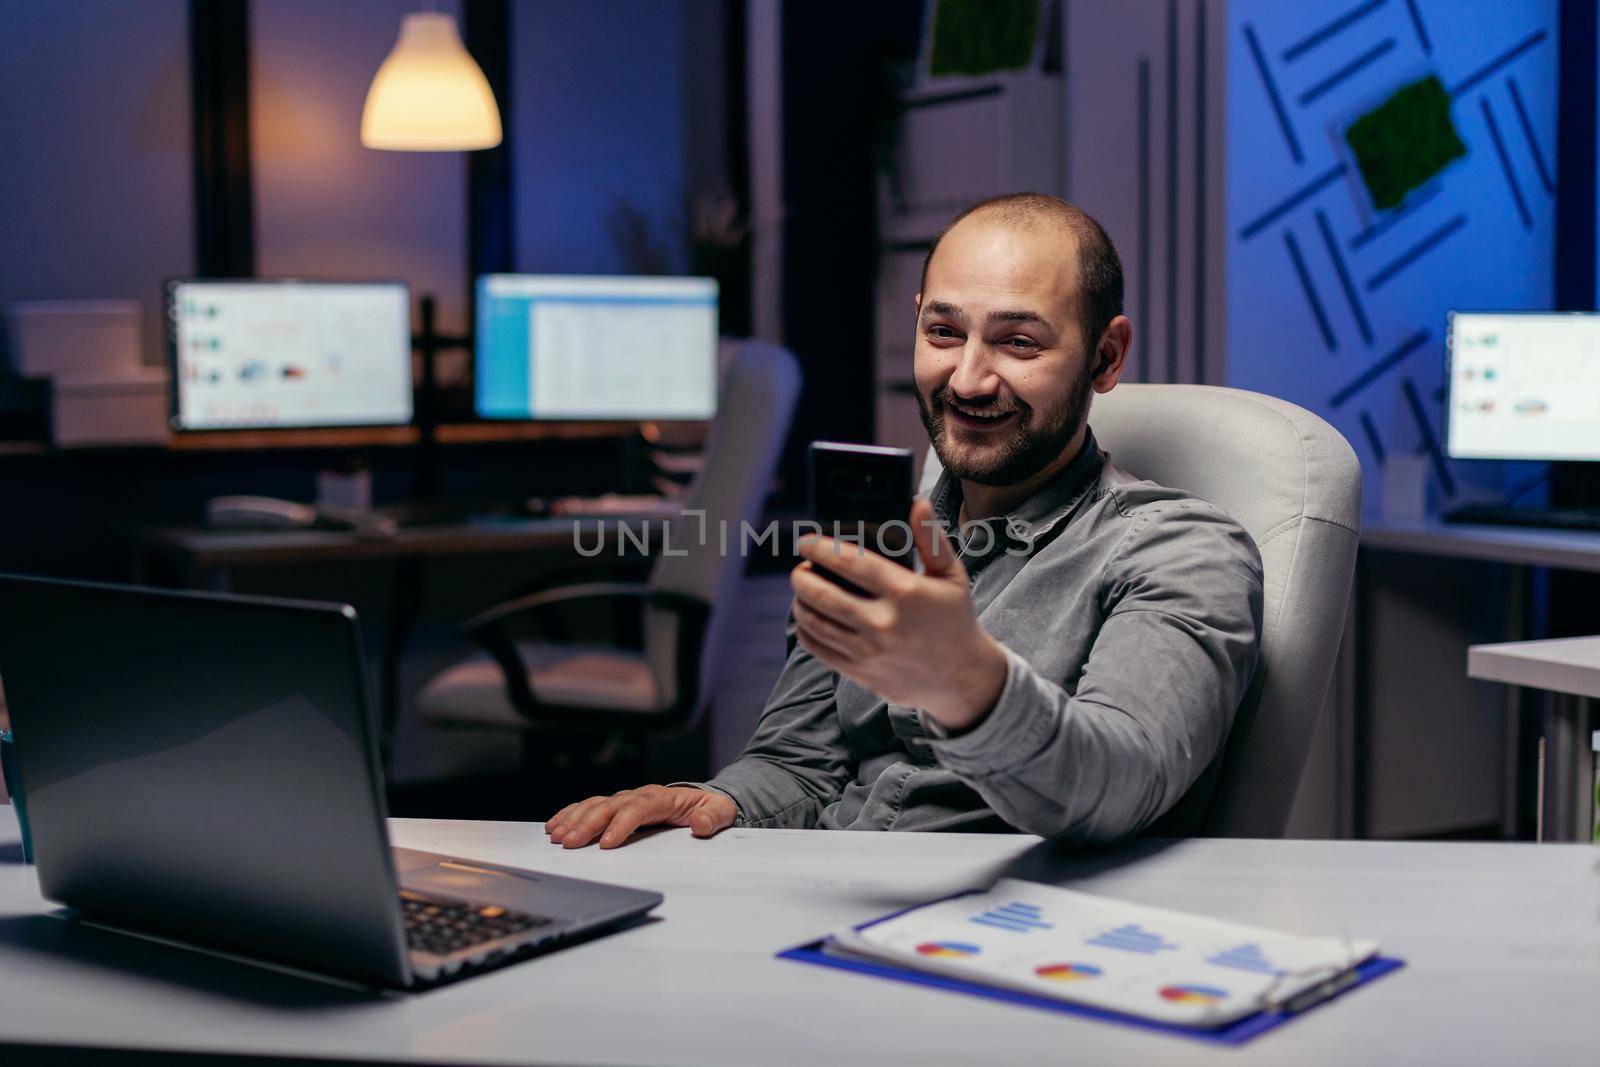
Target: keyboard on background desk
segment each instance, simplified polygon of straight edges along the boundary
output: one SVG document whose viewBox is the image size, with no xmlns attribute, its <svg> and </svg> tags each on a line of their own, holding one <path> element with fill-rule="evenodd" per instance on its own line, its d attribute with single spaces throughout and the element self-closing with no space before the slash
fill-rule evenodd
<svg viewBox="0 0 1600 1067">
<path fill-rule="evenodd" d="M 543 517 L 549 513 L 548 506 L 537 497 L 528 500 L 514 502 L 499 500 L 427 500 L 407 501 L 376 507 L 375 512 L 392 520 L 402 529 L 460 525 L 480 522 Z"/>
<path fill-rule="evenodd" d="M 681 516 L 683 509 L 680 501 L 654 494 L 607 494 L 580 498 L 573 496 L 550 499 L 535 497 L 519 501 L 446 499 L 404 501 L 378 507 L 375 513 L 390 520 L 400 529 L 435 527 L 555 516 L 664 518 Z"/>
<path fill-rule="evenodd" d="M 1600 532 L 1600 510 L 1568 508 L 1555 509 L 1521 508 L 1502 505 L 1471 504 L 1457 508 L 1440 516 L 1445 523 L 1517 526 L 1576 531 Z"/>
</svg>

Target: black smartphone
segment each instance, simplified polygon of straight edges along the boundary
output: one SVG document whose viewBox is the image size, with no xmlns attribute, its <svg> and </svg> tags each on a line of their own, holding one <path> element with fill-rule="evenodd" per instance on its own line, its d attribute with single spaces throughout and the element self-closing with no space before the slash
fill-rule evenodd
<svg viewBox="0 0 1600 1067">
<path fill-rule="evenodd" d="M 808 455 L 810 513 L 825 535 L 847 541 L 841 552 L 855 552 L 855 543 L 909 568 L 913 567 L 909 515 L 913 494 L 913 456 L 907 449 L 822 441 L 811 442 Z M 871 596 L 867 591 L 817 564 L 818 573 L 856 595 Z"/>
</svg>

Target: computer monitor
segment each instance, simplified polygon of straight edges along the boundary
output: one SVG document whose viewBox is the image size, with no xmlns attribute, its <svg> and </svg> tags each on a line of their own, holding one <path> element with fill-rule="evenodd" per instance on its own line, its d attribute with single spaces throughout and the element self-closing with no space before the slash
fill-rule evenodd
<svg viewBox="0 0 1600 1067">
<path fill-rule="evenodd" d="M 715 414 L 717 369 L 717 283 L 710 278 L 528 275 L 484 275 L 478 280 L 475 365 L 477 414 L 482 419 L 635 421 L 707 420 Z"/>
<path fill-rule="evenodd" d="M 1600 314 L 1539 312 L 1452 312 L 1449 318 L 1446 347 L 1448 392 L 1447 453 L 1454 459 L 1600 461 Z"/>
<path fill-rule="evenodd" d="M 172 391 L 171 426 L 176 431 L 200 431 L 406 425 L 412 420 L 413 408 L 409 296 L 405 283 L 286 280 L 171 280 L 166 287 L 166 306 Z"/>
</svg>

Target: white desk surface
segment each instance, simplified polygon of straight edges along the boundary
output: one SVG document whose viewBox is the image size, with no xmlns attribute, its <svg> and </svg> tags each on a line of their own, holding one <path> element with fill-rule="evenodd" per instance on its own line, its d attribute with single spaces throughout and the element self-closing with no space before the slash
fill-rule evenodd
<svg viewBox="0 0 1600 1067">
<path fill-rule="evenodd" d="M 1593 1063 L 1600 1054 L 1600 849 L 1578 845 L 1207 840 L 1144 843 L 1103 857 L 1084 857 L 1019 836 L 731 830 L 706 843 L 672 830 L 608 853 L 549 846 L 535 824 L 394 821 L 395 843 L 658 889 L 666 894 L 658 921 L 427 994 L 376 998 L 60 921 L 38 895 L 33 870 L 21 865 L 13 815 L 0 805 L 0 1044 L 42 1043 L 357 1059 L 586 1064 L 814 1064 L 1213 1063 L 1220 1064 Z M 839 926 L 993 879 L 1007 873 L 1288 931 L 1378 938 L 1410 965 L 1241 1048 L 1231 1049 L 772 958 L 773 953 Z"/>
<path fill-rule="evenodd" d="M 1468 647 L 1468 677 L 1590 698 L 1600 698 L 1600 637 L 1567 638 L 1478 645 Z"/>
<path fill-rule="evenodd" d="M 1600 532 L 1592 532 L 1522 527 L 1441 523 L 1438 519 L 1402 520 L 1363 516 L 1360 543 L 1363 548 L 1585 571 L 1600 571 Z"/>
</svg>

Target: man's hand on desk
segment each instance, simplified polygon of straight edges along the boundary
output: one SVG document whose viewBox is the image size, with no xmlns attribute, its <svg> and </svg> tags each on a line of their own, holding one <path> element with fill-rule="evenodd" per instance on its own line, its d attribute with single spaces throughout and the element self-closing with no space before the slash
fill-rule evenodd
<svg viewBox="0 0 1600 1067">
<path fill-rule="evenodd" d="M 1004 649 L 980 626 L 972 605 L 967 574 L 927 501 L 914 502 L 909 520 L 925 572 L 919 575 L 877 554 L 828 537 L 804 538 L 797 551 L 806 561 L 792 571 L 793 605 L 800 644 L 825 665 L 866 687 L 888 702 L 921 710 L 952 734 L 972 728 L 988 714 L 1001 694 L 1008 673 Z M 815 572 L 819 565 L 867 591 L 871 597 L 856 596 Z"/>
<path fill-rule="evenodd" d="M 733 800 L 724 794 L 691 787 L 652 785 L 617 793 L 607 797 L 595 797 L 567 806 L 546 822 L 546 831 L 552 841 L 570 849 L 582 847 L 598 839 L 601 849 L 614 848 L 626 842 L 637 829 L 653 826 L 689 827 L 695 837 L 707 838 L 732 825 L 738 812 Z"/>
</svg>

